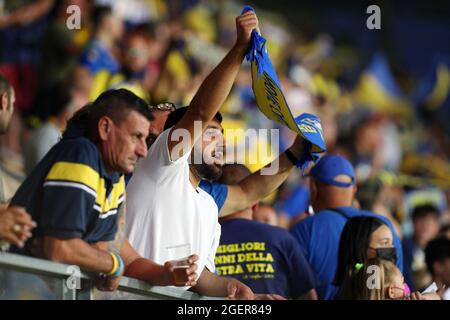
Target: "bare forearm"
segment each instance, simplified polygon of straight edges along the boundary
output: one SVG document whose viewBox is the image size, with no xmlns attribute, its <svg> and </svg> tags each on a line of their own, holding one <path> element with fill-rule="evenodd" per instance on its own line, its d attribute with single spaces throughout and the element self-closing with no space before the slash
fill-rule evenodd
<svg viewBox="0 0 450 320">
<path fill-rule="evenodd" d="M 240 185 L 246 196 L 248 200 L 248 204 L 250 205 L 256 202 L 265 197 L 275 190 L 284 182 L 291 172 L 293 168 L 293 166 L 284 153 L 276 159 L 276 160 L 265 167 L 266 169 L 269 167 L 276 168 L 278 161 L 278 170 L 272 174 L 262 174 L 264 169 L 264 168 L 254 173 L 243 180 Z"/>
<path fill-rule="evenodd" d="M 211 72 L 202 84 L 197 93 L 194 97 L 190 105 L 198 120 L 207 121 L 212 120 L 215 115 L 223 104 L 231 89 L 245 55 L 246 47 L 235 45 L 216 68 Z"/>
<path fill-rule="evenodd" d="M 165 274 L 163 266 L 155 263 L 147 259 L 141 257 L 135 260 L 130 264 L 126 268 L 124 275 L 130 277 L 142 280 L 147 282 L 153 285 L 162 286 L 166 286 L 172 284 Z"/>
<path fill-rule="evenodd" d="M 125 270 L 124 275 L 130 277 L 142 280 L 148 282 L 153 285 L 158 285 L 163 286 L 171 284 L 164 271 L 164 267 L 150 260 L 144 258 L 137 253 L 125 237 L 123 244 L 121 255 L 123 259 L 125 266 Z"/>
<path fill-rule="evenodd" d="M 90 245 L 86 242 L 80 239 L 69 239 L 63 240 L 50 237 L 46 237 L 44 241 L 44 248 L 43 253 L 46 258 L 55 261 L 68 264 L 77 265 L 82 269 L 86 271 L 98 273 L 107 273 L 111 271 L 113 267 L 113 261 L 111 255 L 106 251 Z"/>
<path fill-rule="evenodd" d="M 296 160 L 289 159 L 285 152 L 282 154 L 270 164 L 258 171 L 247 177 L 238 184 L 228 186 L 228 196 L 220 212 L 220 216 L 223 217 L 240 210 L 248 208 L 274 191 L 285 181 L 294 167 L 293 163 L 296 163 L 298 158 L 299 160 L 303 151 L 303 139 L 298 136 L 291 147 L 289 149 L 293 156 Z"/>
</svg>

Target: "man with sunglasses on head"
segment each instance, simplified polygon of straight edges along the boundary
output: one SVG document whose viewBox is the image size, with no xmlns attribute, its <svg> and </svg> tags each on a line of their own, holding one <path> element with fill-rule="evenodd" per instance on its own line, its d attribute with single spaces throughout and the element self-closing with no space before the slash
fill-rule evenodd
<svg viewBox="0 0 450 320">
<path fill-rule="evenodd" d="M 199 255 L 197 274 L 201 275 L 191 290 L 203 295 L 245 299 L 259 298 L 247 286 L 235 279 L 215 275 L 214 259 L 220 236 L 219 214 L 223 216 L 247 208 L 276 189 L 288 176 L 302 154 L 302 138 L 298 137 L 291 148 L 277 159 L 278 169 L 273 175 L 264 175 L 259 171 L 251 175 L 236 185 L 212 184 L 222 173 L 224 147 L 222 117 L 218 111 L 228 95 L 250 44 L 251 31 L 258 28 L 258 21 L 254 12 L 247 12 L 236 18 L 237 36 L 236 43 L 226 56 L 204 81 L 188 107 L 180 108 L 170 113 L 163 130 L 149 150 L 148 156 L 137 165 L 136 170 L 127 187 L 128 207 L 126 230 L 128 238 L 131 244 L 142 256 L 159 263 L 175 257 L 171 257 L 168 249 L 175 246 L 190 247 L 190 253 Z"/>
<path fill-rule="evenodd" d="M 176 110 L 175 104 L 169 102 L 165 102 L 154 105 L 150 106 L 150 111 L 153 117 L 153 119 L 150 125 L 149 135 L 147 141 L 147 147 L 150 148 L 153 143 L 156 139 L 164 130 L 164 125 L 170 113 Z"/>
</svg>

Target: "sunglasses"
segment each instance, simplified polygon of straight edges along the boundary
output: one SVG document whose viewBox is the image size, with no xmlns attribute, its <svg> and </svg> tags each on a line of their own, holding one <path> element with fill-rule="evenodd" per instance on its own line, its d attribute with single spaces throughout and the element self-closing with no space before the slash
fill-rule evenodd
<svg viewBox="0 0 450 320">
<path fill-rule="evenodd" d="M 161 103 L 154 105 L 150 105 L 148 106 L 150 110 L 156 110 L 154 109 L 161 111 L 170 111 L 172 112 L 176 110 L 175 104 L 174 104 L 170 102 L 163 102 L 165 103 Z"/>
</svg>

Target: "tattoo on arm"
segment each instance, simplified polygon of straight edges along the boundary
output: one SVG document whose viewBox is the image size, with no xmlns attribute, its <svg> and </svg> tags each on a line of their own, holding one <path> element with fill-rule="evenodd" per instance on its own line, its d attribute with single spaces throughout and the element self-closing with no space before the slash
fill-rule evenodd
<svg viewBox="0 0 450 320">
<path fill-rule="evenodd" d="M 125 238 L 126 214 L 126 201 L 124 200 L 122 204 L 118 210 L 118 214 L 117 221 L 118 229 L 116 234 L 114 240 L 110 241 L 109 244 L 109 250 L 113 251 L 120 254 Z"/>
</svg>

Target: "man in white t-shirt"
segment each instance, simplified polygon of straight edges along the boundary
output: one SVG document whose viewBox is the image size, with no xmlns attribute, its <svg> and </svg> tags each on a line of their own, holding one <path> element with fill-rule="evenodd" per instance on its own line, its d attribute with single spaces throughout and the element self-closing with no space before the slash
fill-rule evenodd
<svg viewBox="0 0 450 320">
<path fill-rule="evenodd" d="M 221 123 L 221 116 L 218 112 L 230 91 L 250 42 L 251 31 L 259 26 L 256 16 L 253 12 L 248 12 L 236 18 L 237 32 L 237 42 L 222 61 L 204 81 L 189 107 L 178 109 L 170 114 L 165 125 L 165 129 L 152 145 L 146 158 L 138 164 L 127 188 L 128 211 L 127 216 L 127 235 L 131 244 L 142 256 L 159 263 L 172 259 L 168 247 L 189 245 L 191 253 L 199 256 L 197 273 L 199 277 L 196 284 L 191 290 L 203 295 L 214 296 L 226 296 L 239 299 L 251 299 L 255 297 L 251 289 L 234 278 L 215 276 L 214 258 L 220 237 L 219 215 L 227 215 L 247 207 L 271 193 L 286 179 L 301 153 L 302 138 L 298 137 L 293 146 L 276 160 L 279 164 L 279 170 L 273 175 L 261 175 L 259 171 L 248 177 L 238 184 L 231 186 L 203 182 L 202 188 L 199 187 L 201 180 L 213 181 L 221 176 L 223 163 L 222 159 L 224 144 Z"/>
</svg>

